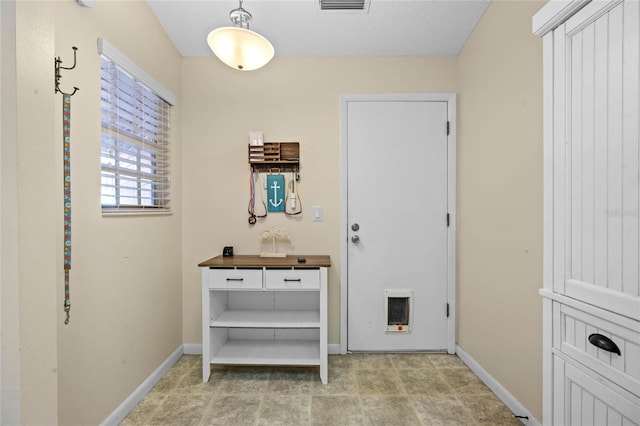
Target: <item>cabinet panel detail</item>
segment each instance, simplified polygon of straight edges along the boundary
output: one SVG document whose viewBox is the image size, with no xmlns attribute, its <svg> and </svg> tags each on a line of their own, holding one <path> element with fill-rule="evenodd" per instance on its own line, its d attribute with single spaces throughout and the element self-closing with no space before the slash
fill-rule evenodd
<svg viewBox="0 0 640 426">
<path fill-rule="evenodd" d="M 216 364 L 253 365 L 320 365 L 319 344 L 317 341 L 300 341 L 296 340 L 286 341 L 281 340 L 277 341 L 273 340 L 255 340 L 228 340 L 212 357 L 211 362 Z"/>
<path fill-rule="evenodd" d="M 590 426 L 607 425 L 619 425 L 640 426 L 640 400 L 633 395 L 619 393 L 613 384 L 605 380 L 595 378 L 582 368 L 575 366 L 556 357 L 555 362 L 558 371 L 562 372 L 556 383 L 554 400 L 557 407 L 565 407 L 564 411 L 557 411 L 555 419 L 556 424 Z"/>
<path fill-rule="evenodd" d="M 598 289 L 612 290 L 611 297 L 597 304 L 617 312 L 619 304 L 625 305 L 624 299 L 618 303 L 614 294 L 640 299 L 640 243 L 640 215 L 639 128 L 638 123 L 640 96 L 639 86 L 640 8 L 638 1 L 622 1 L 603 7 L 604 2 L 586 7 L 567 22 L 566 47 L 568 66 L 566 71 L 567 99 L 567 149 L 566 178 L 568 183 L 567 204 L 567 246 L 569 250 L 566 278 L 576 284 L 566 290 L 568 295 L 590 302 L 597 297 Z M 631 304 L 624 314 L 640 320 L 640 304 Z M 586 16 L 590 12 L 596 16 Z"/>
<path fill-rule="evenodd" d="M 265 272 L 265 287 L 268 289 L 319 289 L 319 270 L 293 269 L 267 269 Z"/>
<path fill-rule="evenodd" d="M 319 311 L 295 310 L 281 310 L 277 311 L 271 310 L 227 310 L 210 323 L 212 327 L 240 327 L 263 328 L 277 328 L 281 327 L 298 328 L 320 328 L 320 318 Z"/>
<path fill-rule="evenodd" d="M 209 288 L 232 289 L 257 289 L 262 288 L 262 270 L 258 269 L 209 269 Z"/>
<path fill-rule="evenodd" d="M 561 343 L 555 346 L 567 355 L 588 367 L 601 373 L 622 387 L 637 395 L 640 395 L 640 323 L 636 323 L 634 328 L 628 328 L 565 305 L 560 305 L 560 316 L 557 320 L 561 326 Z M 611 339 L 620 348 L 621 356 L 598 348 L 589 342 L 589 336 L 596 333 L 601 334 Z"/>
</svg>

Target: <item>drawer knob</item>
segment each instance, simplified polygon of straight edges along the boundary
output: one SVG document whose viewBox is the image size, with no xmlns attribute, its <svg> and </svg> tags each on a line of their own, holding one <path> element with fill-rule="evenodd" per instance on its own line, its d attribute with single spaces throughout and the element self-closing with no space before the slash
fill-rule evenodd
<svg viewBox="0 0 640 426">
<path fill-rule="evenodd" d="M 600 334 L 594 333 L 589 336 L 588 339 L 591 344 L 603 350 L 621 355 L 621 352 L 618 346 L 609 338 L 605 336 Z"/>
</svg>

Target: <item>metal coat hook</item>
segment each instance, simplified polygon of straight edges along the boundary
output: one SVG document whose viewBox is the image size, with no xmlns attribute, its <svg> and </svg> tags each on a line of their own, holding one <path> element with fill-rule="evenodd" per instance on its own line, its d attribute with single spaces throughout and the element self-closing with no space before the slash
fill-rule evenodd
<svg viewBox="0 0 640 426">
<path fill-rule="evenodd" d="M 76 66 L 76 59 L 77 47 L 72 46 L 74 58 L 73 66 L 69 67 L 62 67 L 62 61 L 59 56 L 55 58 L 55 93 L 62 93 L 63 95 L 72 96 L 80 89 L 74 86 L 72 94 L 66 93 L 61 90 L 60 87 L 61 70 L 73 70 Z"/>
</svg>

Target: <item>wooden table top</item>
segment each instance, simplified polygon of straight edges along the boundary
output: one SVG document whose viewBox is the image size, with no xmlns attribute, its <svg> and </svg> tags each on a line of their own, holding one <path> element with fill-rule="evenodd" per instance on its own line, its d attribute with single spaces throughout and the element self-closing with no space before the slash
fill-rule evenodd
<svg viewBox="0 0 640 426">
<path fill-rule="evenodd" d="M 237 255 L 226 257 L 220 255 L 202 262 L 197 265 L 200 267 L 219 268 L 240 267 L 290 267 L 307 268 L 330 267 L 332 262 L 329 255 L 288 255 L 285 257 L 262 257 L 258 255 Z M 298 257 L 304 257 L 307 262 L 299 262 Z"/>
</svg>

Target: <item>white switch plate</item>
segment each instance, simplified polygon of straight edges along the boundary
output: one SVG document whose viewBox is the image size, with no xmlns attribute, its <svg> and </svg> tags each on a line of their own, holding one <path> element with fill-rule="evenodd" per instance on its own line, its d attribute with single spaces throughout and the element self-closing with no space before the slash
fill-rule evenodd
<svg viewBox="0 0 640 426">
<path fill-rule="evenodd" d="M 313 219 L 311 219 L 315 222 L 321 222 L 323 219 L 323 207 L 321 206 L 312 206 L 312 215 Z"/>
</svg>

